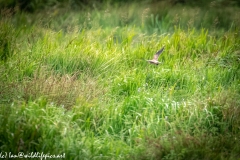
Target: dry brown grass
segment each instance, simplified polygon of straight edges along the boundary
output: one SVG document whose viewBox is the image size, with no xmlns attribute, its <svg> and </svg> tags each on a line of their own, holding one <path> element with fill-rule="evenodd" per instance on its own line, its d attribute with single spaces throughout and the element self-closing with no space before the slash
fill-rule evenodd
<svg viewBox="0 0 240 160">
<path fill-rule="evenodd" d="M 103 95 L 103 88 L 98 84 L 97 80 L 92 77 L 84 75 L 86 77 L 84 78 L 81 77 L 81 73 L 79 73 L 60 75 L 53 72 L 47 71 L 43 69 L 34 74 L 33 78 L 26 77 L 20 82 L 14 82 L 6 84 L 0 88 L 4 88 L 1 92 L 1 97 L 7 97 L 7 96 L 11 97 L 11 100 L 16 99 L 22 100 L 26 101 L 33 100 L 40 97 L 45 97 L 48 101 L 68 109 L 72 107 L 76 103 L 76 99 L 83 96 L 86 101 L 90 101 L 92 99 L 96 99 L 94 98 Z"/>
</svg>

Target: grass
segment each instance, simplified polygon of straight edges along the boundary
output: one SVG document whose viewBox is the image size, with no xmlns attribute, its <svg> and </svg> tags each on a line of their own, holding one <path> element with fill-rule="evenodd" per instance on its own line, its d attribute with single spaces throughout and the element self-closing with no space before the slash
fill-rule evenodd
<svg viewBox="0 0 240 160">
<path fill-rule="evenodd" d="M 176 6 L 169 10 L 167 2 L 141 5 L 131 4 L 124 7 L 106 5 L 100 9 L 86 9 L 82 11 L 71 11 L 59 7 L 37 13 L 30 14 L 21 12 L 14 14 L 8 10 L 3 10 L 0 23 L 1 28 L 0 37 L 1 44 L 0 81 L 0 151 L 18 153 L 42 152 L 53 154 L 60 154 L 65 153 L 66 159 L 240 159 L 240 153 L 239 143 L 240 139 L 240 88 L 239 84 L 240 67 L 239 63 L 240 55 L 239 19 L 237 15 L 239 8 L 227 6 L 219 15 L 219 9 L 211 4 L 212 11 L 208 12 L 203 8 L 195 8 L 183 6 Z M 164 45 L 165 50 L 159 59 L 162 63 L 158 66 L 148 64 L 144 59 L 151 59 L 153 54 Z M 165 7 L 166 10 L 158 11 L 157 7 Z"/>
</svg>

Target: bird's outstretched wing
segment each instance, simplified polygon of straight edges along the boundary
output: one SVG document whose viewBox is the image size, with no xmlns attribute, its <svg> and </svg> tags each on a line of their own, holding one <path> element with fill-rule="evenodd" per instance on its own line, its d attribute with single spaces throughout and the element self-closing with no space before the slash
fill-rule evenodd
<svg viewBox="0 0 240 160">
<path fill-rule="evenodd" d="M 153 58 L 154 60 L 158 60 L 159 56 L 163 51 L 165 47 L 163 47 L 163 48 L 156 53 L 155 53 Z"/>
</svg>

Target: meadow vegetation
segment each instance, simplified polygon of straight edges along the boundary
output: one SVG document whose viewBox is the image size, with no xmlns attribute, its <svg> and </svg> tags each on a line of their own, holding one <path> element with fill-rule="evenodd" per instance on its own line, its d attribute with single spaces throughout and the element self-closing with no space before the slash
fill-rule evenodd
<svg viewBox="0 0 240 160">
<path fill-rule="evenodd" d="M 223 4 L 213 1 L 203 7 L 194 5 L 173 4 L 166 1 L 159 2 L 123 3 L 101 3 L 101 5 L 90 5 L 72 8 L 72 2 L 41 9 L 32 13 L 20 11 L 18 7 L 12 9 L 6 8 L 1 10 L 0 31 L 0 152 L 24 153 L 39 152 L 54 154 L 60 154 L 65 153 L 67 159 L 134 159 L 138 160 L 173 159 L 230 159 L 234 160 L 240 158 L 240 44 L 240 8 L 232 4 Z M 161 64 L 157 66 L 149 64 L 146 60 L 151 58 L 163 45 L 165 49 L 159 60 Z"/>
</svg>

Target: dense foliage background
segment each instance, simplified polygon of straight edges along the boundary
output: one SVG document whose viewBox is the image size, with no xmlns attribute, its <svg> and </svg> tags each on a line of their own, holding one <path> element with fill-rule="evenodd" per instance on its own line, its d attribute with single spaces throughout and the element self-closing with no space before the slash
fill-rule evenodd
<svg viewBox="0 0 240 160">
<path fill-rule="evenodd" d="M 61 0 L 10 0 L 0 2 L 1 11 L 0 26 L 0 153 L 11 152 L 12 154 L 38 152 L 42 152 L 46 154 L 65 154 L 66 159 L 214 159 L 230 159 L 234 160 L 240 158 L 240 69 L 240 14 L 239 1 L 231 0 L 200 1 L 180 0 L 159 1 L 155 0 L 130 1 L 110 0 L 93 1 Z M 165 49 L 159 59 L 161 64 L 157 66 L 149 64 L 146 60 L 151 58 L 164 45 Z"/>
<path fill-rule="evenodd" d="M 133 1 L 125 0 L 30 0 L 32 1 L 26 0 L 12 0 L 4 1 L 6 0 L 1 0 L 0 3 L 1 8 L 7 7 L 8 8 L 13 8 L 17 6 L 21 9 L 20 10 L 29 12 L 33 12 L 37 10 L 46 8 L 54 6 L 62 6 L 69 5 L 73 8 L 79 7 L 82 8 L 94 6 L 100 7 L 106 3 L 111 4 L 116 4 L 116 3 L 120 4 L 136 2 L 137 3 L 149 3 L 164 2 L 169 4 L 170 5 L 174 5 L 181 4 L 193 6 L 205 7 L 212 3 L 216 3 L 222 7 L 237 5 L 239 6 L 240 5 L 240 1 L 236 0 L 193 0 L 195 1 L 189 0 L 131 0 Z"/>
</svg>

